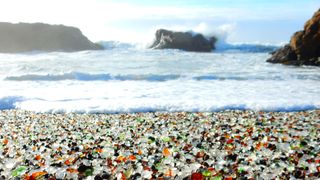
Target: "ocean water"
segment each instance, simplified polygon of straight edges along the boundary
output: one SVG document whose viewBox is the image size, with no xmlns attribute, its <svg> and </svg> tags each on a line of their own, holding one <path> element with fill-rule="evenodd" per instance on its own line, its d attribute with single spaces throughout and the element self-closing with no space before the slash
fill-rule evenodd
<svg viewBox="0 0 320 180">
<path fill-rule="evenodd" d="M 119 43 L 106 43 L 107 50 L 101 51 L 86 51 L 71 53 L 53 52 L 49 53 L 41 52 L 36 52 L 16 54 L 0 54 L 0 109 L 17 109 L 30 110 L 38 112 L 63 112 L 96 113 L 144 112 L 155 111 L 217 111 L 231 109 L 247 109 L 271 111 L 292 111 L 314 109 L 320 108 L 320 67 L 299 67 L 271 64 L 264 62 L 270 56 L 269 52 L 276 47 L 271 46 L 241 45 L 233 45 L 218 47 L 218 50 L 210 53 L 196 53 L 177 50 L 151 50 Z"/>
</svg>

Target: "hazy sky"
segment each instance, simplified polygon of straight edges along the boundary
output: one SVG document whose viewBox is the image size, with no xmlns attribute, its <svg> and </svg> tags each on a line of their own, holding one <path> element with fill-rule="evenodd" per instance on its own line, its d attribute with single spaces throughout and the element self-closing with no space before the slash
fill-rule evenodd
<svg viewBox="0 0 320 180">
<path fill-rule="evenodd" d="M 215 34 L 225 38 L 229 41 L 234 42 L 252 42 L 279 43 L 288 41 L 293 32 L 302 29 L 304 22 L 311 17 L 314 12 L 320 7 L 320 0 L 121 0 L 11 0 L 0 0 L 0 21 L 5 22 L 43 22 L 53 24 L 61 24 L 79 27 L 86 36 L 93 41 L 106 40 L 135 41 L 151 41 L 155 30 L 159 28 L 167 28 L 177 30 L 192 30 L 208 34 Z"/>
</svg>

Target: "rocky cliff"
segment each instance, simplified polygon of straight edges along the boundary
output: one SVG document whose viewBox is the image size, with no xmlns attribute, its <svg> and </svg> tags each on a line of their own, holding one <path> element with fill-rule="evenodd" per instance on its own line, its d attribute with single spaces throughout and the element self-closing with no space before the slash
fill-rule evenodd
<svg viewBox="0 0 320 180">
<path fill-rule="evenodd" d="M 208 52 L 212 51 L 215 47 L 215 42 L 218 40 L 214 37 L 212 37 L 208 39 L 203 36 L 204 35 L 198 34 L 194 34 L 190 32 L 176 32 L 163 29 L 160 29 L 156 31 L 156 37 L 153 43 L 150 47 L 150 48 L 157 49 L 179 49 L 187 51 L 202 52 Z"/>
<path fill-rule="evenodd" d="M 32 23 L 34 24 L 24 23 L 15 24 L 9 23 L 0 23 L 0 53 L 13 53 L 33 51 L 63 51 L 70 52 L 74 51 L 91 50 L 97 50 L 104 49 L 100 45 L 92 43 L 88 38 L 84 36 L 78 28 L 71 27 L 60 25 L 51 25 L 40 23 Z"/>
<path fill-rule="evenodd" d="M 273 53 L 272 57 L 266 61 L 268 62 L 275 63 L 279 63 L 293 65 L 309 65 L 320 66 L 320 8 L 309 21 L 307 21 L 304 26 L 304 30 L 296 32 L 292 37 L 290 43 L 282 48 Z"/>
</svg>

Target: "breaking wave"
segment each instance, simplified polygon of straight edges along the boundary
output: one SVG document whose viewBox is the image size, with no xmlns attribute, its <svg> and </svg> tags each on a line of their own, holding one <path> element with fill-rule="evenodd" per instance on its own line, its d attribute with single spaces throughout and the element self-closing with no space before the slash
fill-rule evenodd
<svg viewBox="0 0 320 180">
<path fill-rule="evenodd" d="M 128 49 L 135 48 L 139 45 L 132 43 L 126 43 L 118 41 L 101 41 L 97 43 L 103 46 L 105 50 L 120 49 Z"/>
<path fill-rule="evenodd" d="M 232 80 L 240 81 L 253 80 L 274 80 L 278 81 L 285 80 L 313 80 L 320 81 L 320 76 L 312 74 L 313 75 L 308 75 L 292 74 L 287 76 L 269 75 L 263 75 L 259 76 L 255 75 L 250 76 L 250 75 L 235 76 L 229 75 L 212 75 L 214 74 L 192 76 L 188 75 L 170 74 L 161 75 L 153 74 L 122 75 L 100 74 L 95 74 L 76 72 L 70 72 L 72 73 L 56 74 L 48 74 L 44 75 L 34 74 L 27 74 L 19 76 L 8 76 L 3 80 L 10 81 L 62 81 L 66 80 L 87 81 L 143 81 L 158 82 L 174 80 L 182 79 L 185 80 L 208 81 L 212 81 L 217 80 L 215 81 Z"/>
<path fill-rule="evenodd" d="M 180 76 L 178 75 L 115 75 L 115 76 L 108 74 L 92 74 L 76 72 L 70 72 L 72 73 L 67 73 L 58 75 L 54 75 L 50 74 L 45 75 L 29 74 L 18 76 L 10 76 L 5 78 L 5 80 L 10 81 L 57 81 L 68 80 L 89 81 L 108 81 L 112 80 L 125 81 L 161 81 L 174 80 L 180 78 Z"/>
<path fill-rule="evenodd" d="M 8 97 L 4 97 L 0 98 L 0 110 L 2 110 L 15 109 L 16 107 L 16 103 L 17 103 L 21 102 L 25 100 L 25 98 L 21 96 L 6 96 Z"/>
<path fill-rule="evenodd" d="M 261 53 L 272 52 L 276 50 L 280 47 L 279 45 L 261 44 L 255 43 L 257 44 L 243 43 L 230 43 L 217 41 L 219 42 L 216 45 L 216 50 L 215 48 L 214 52 L 234 52 L 255 53 Z M 98 43 L 103 46 L 105 50 L 122 49 L 140 49 L 147 48 L 147 44 L 131 43 L 127 43 L 116 41 L 102 41 Z"/>
<path fill-rule="evenodd" d="M 235 44 L 227 43 L 218 43 L 216 49 L 216 51 L 221 52 L 235 52 L 260 53 L 265 53 L 272 52 L 278 49 L 281 46 L 273 45 L 257 44 L 239 43 L 233 43 Z"/>
<path fill-rule="evenodd" d="M 125 102 L 117 101 L 115 102 L 104 99 L 100 100 L 92 99 L 75 99 L 65 100 L 67 99 L 59 100 L 50 100 L 35 98 L 29 98 L 18 96 L 0 97 L 0 110 L 20 109 L 33 111 L 37 112 L 58 113 L 74 112 L 75 113 L 126 113 L 149 112 L 179 112 L 183 111 L 194 112 L 215 112 L 229 110 L 248 110 L 269 111 L 288 112 L 299 111 L 314 110 L 320 108 L 319 104 L 302 104 L 280 105 L 276 105 L 262 104 L 258 106 L 254 104 L 213 104 L 209 105 L 205 103 L 201 104 L 200 102 L 192 104 L 184 103 L 180 102 L 174 103 L 170 102 L 154 103 L 146 103 L 136 102 L 136 104 L 132 104 Z M 97 101 L 96 106 L 92 107 L 89 105 L 93 101 Z"/>
</svg>

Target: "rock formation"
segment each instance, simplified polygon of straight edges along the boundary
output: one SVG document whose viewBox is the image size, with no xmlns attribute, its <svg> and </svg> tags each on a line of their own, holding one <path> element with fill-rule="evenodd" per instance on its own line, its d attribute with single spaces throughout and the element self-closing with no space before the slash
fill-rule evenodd
<svg viewBox="0 0 320 180">
<path fill-rule="evenodd" d="M 296 32 L 292 37 L 290 43 L 282 48 L 274 52 L 271 58 L 266 61 L 268 62 L 275 63 L 279 63 L 293 65 L 309 65 L 320 66 L 320 8 L 309 21 L 307 21 L 304 26 L 304 30 Z"/>
<path fill-rule="evenodd" d="M 187 51 L 204 52 L 209 52 L 215 48 L 215 42 L 218 40 L 214 37 L 209 38 L 211 39 L 206 39 L 203 35 L 199 34 L 194 34 L 190 32 L 175 32 L 167 30 L 161 29 L 160 29 L 156 31 L 156 38 L 152 45 L 151 44 L 150 48 L 157 49 L 179 49 Z"/>
<path fill-rule="evenodd" d="M 7 23 L 0 23 L 0 53 L 15 53 L 33 51 L 63 51 L 70 52 L 74 51 L 91 50 L 98 50 L 103 49 L 101 45 L 95 44 L 88 40 L 88 38 L 84 36 L 78 28 L 64 26 L 62 25 L 51 25 L 40 23 L 32 23 L 34 24 L 24 23 L 15 24 Z"/>
</svg>

